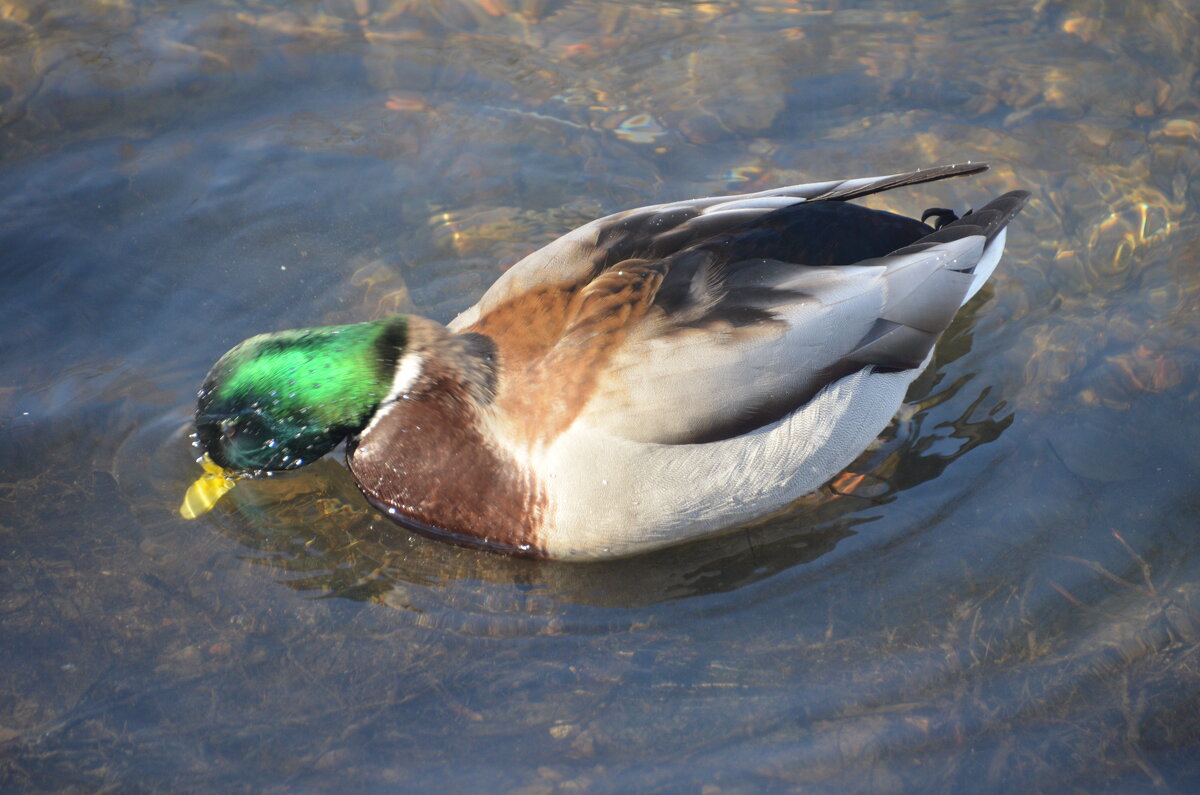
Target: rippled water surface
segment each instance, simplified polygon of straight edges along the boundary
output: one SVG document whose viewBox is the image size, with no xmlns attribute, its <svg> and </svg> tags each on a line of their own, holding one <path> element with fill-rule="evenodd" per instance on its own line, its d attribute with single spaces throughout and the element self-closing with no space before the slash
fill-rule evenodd
<svg viewBox="0 0 1200 795">
<path fill-rule="evenodd" d="M 831 2 L 590 3 L 579 0 L 203 0 L 199 2 L 0 0 L 0 790 L 522 792 L 980 791 L 1200 789 L 1200 226 L 1200 21 L 1186 2 L 871 3 Z M 956 321 L 896 423 L 851 469 L 865 478 L 846 496 L 828 489 L 733 535 L 625 561 L 583 566 L 513 560 L 415 537 L 376 515 L 335 457 L 292 476 L 244 485 L 195 523 L 175 512 L 197 468 L 186 436 L 197 385 L 216 356 L 251 333 L 414 312 L 447 322 L 521 255 L 594 216 L 645 203 L 968 160 L 991 161 L 988 174 L 882 195 L 874 205 L 912 213 L 934 205 L 966 208 L 1017 186 L 1033 192 L 994 280 Z"/>
</svg>

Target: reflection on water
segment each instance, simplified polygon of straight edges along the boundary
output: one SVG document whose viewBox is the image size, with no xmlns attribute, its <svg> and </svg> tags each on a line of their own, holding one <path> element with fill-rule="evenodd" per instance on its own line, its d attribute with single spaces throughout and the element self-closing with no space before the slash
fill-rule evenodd
<svg viewBox="0 0 1200 795">
<path fill-rule="evenodd" d="M 1200 788 L 1200 562 L 1197 553 L 1200 349 L 1198 27 L 1196 12 L 1183 3 L 857 4 L 775 0 L 700 4 L 492 0 L 193 3 L 0 1 L 0 611 L 0 790 L 272 790 L 738 791 Z M 338 461 L 240 487 L 197 524 L 174 514 L 195 467 L 186 434 L 196 388 L 209 364 L 234 342 L 263 330 L 348 322 L 413 310 L 444 322 L 473 302 L 509 262 L 601 213 L 651 202 L 969 159 L 992 161 L 988 174 L 878 197 L 875 206 L 909 212 L 934 205 L 965 207 L 1017 186 L 1034 191 L 993 282 L 953 325 L 899 418 L 842 480 L 772 516 L 719 538 L 620 562 L 571 566 L 505 558 L 412 536 L 371 511 Z"/>
</svg>

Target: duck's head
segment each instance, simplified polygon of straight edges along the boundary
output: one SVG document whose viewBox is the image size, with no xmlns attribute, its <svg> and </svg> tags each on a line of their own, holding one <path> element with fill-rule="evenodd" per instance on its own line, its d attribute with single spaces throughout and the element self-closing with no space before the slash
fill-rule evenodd
<svg viewBox="0 0 1200 795">
<path fill-rule="evenodd" d="M 320 458 L 344 439 L 363 429 L 390 389 L 393 373 L 407 343 L 407 318 L 400 316 L 360 324 L 292 330 L 251 337 L 224 354 L 212 368 L 200 389 L 195 424 L 199 443 L 211 460 L 229 475 L 257 474 L 295 469 Z"/>
</svg>

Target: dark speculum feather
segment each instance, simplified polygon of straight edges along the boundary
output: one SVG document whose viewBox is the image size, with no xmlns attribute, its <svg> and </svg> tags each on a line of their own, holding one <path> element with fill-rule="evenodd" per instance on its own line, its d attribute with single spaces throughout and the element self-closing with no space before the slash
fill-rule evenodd
<svg viewBox="0 0 1200 795">
<path fill-rule="evenodd" d="M 814 201 L 793 205 L 768 213 L 727 235 L 705 244 L 704 249 L 715 253 L 736 251 L 738 261 L 749 261 L 759 258 L 810 266 L 843 266 L 886 255 L 933 232 L 931 227 L 912 218 L 841 202 Z"/>
</svg>

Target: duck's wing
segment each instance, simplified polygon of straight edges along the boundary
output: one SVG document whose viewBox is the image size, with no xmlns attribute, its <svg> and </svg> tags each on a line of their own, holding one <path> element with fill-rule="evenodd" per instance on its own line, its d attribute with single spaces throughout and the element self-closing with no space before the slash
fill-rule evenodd
<svg viewBox="0 0 1200 795">
<path fill-rule="evenodd" d="M 891 175 L 810 183 L 739 195 L 694 199 L 627 210 L 583 225 L 521 260 L 501 276 L 477 303 L 449 324 L 452 330 L 464 331 L 498 308 L 509 311 L 532 295 L 539 301 L 556 299 L 548 294 L 581 288 L 616 264 L 632 259 L 660 259 L 731 231 L 783 207 L 819 200 L 844 201 L 899 187 L 978 173 L 989 168 L 984 162 L 941 166 Z"/>
<path fill-rule="evenodd" d="M 959 309 L 990 275 L 1003 249 L 1005 226 L 1024 204 L 1028 195 L 1018 190 L 935 231 L 914 220 L 840 203 L 822 202 L 793 205 L 745 223 L 730 233 L 659 260 L 641 262 L 629 280 L 645 279 L 645 272 L 656 272 L 660 281 L 653 301 L 606 360 L 579 420 L 593 429 L 635 441 L 679 444 L 715 441 L 747 433 L 789 415 L 837 380 L 866 368 L 881 372 L 922 368 L 936 342 Z M 858 261 L 853 251 L 880 245 L 881 238 L 887 248 Z M 605 275 L 610 282 L 624 265 Z"/>
</svg>

